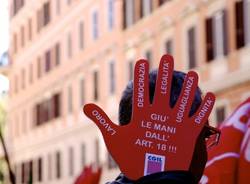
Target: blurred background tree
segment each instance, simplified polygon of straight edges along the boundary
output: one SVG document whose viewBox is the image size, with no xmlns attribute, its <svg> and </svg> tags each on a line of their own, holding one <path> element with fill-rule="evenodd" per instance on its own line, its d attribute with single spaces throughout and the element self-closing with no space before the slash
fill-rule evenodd
<svg viewBox="0 0 250 184">
<path fill-rule="evenodd" d="M 2 146 L 2 153 L 0 159 L 0 184 L 4 183 L 5 179 L 4 175 L 5 176 L 9 175 L 9 179 L 12 184 L 15 184 L 15 176 L 10 166 L 9 158 L 4 139 L 4 130 L 6 122 L 6 94 L 3 92 L 0 97 L 0 138 Z"/>
<path fill-rule="evenodd" d="M 4 131 L 2 130 L 4 130 L 4 126 L 6 118 L 6 112 L 4 99 L 1 96 L 0 101 L 0 134 L 1 134 L 0 136 L 2 137 Z M 7 169 L 6 162 L 4 156 L 5 155 L 0 155 L 0 184 L 3 184 L 4 182 L 4 176 L 6 172 L 6 167 Z"/>
</svg>

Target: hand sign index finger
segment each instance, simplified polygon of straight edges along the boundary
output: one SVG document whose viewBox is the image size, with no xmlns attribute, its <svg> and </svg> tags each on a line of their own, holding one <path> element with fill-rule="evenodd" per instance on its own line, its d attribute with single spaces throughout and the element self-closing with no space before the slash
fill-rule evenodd
<svg viewBox="0 0 250 184">
<path fill-rule="evenodd" d="M 168 55 L 163 55 L 165 56 L 162 56 L 159 67 L 157 76 L 157 80 L 155 90 L 155 92 L 153 104 L 164 109 L 168 109 L 169 107 L 170 96 L 171 88 L 172 76 L 174 64 L 173 65 L 173 60 L 172 56 Z"/>
<path fill-rule="evenodd" d="M 147 61 L 148 60 L 141 60 L 137 61 L 134 71 L 134 77 L 133 96 L 133 112 L 132 116 L 135 117 L 135 115 L 138 115 L 142 109 L 149 106 L 149 84 L 148 80 L 149 70 L 149 65 Z"/>
<path fill-rule="evenodd" d="M 87 117 L 88 116 L 92 121 L 96 122 L 95 123 L 98 127 L 102 133 L 102 134 L 105 139 L 112 136 L 115 136 L 117 133 L 119 126 L 118 126 L 111 121 L 106 114 L 101 108 L 94 104 L 86 104 L 83 110 Z"/>
</svg>

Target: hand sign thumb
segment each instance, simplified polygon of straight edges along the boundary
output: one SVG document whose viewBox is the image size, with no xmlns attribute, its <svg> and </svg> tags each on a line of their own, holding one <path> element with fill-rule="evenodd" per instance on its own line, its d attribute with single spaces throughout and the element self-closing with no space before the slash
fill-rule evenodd
<svg viewBox="0 0 250 184">
<path fill-rule="evenodd" d="M 91 104 L 86 104 L 83 109 L 84 112 L 86 116 L 90 118 L 91 120 L 95 122 L 95 123 L 98 127 L 102 133 L 103 136 L 105 140 L 111 138 L 111 136 L 115 136 L 117 134 L 118 126 L 111 121 L 106 114 L 101 108 L 94 104 L 89 103 Z"/>
</svg>

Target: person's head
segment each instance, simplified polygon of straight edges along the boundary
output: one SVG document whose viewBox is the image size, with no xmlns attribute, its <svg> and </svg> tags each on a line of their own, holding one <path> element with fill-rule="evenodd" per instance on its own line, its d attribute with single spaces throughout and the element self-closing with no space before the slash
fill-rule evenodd
<svg viewBox="0 0 250 184">
<path fill-rule="evenodd" d="M 207 159 L 207 155 L 204 131 L 202 131 L 197 141 L 189 171 L 191 172 L 198 182 L 202 175 Z M 119 105 L 119 121 L 120 125 L 125 125 L 129 123 L 131 119 L 132 113 L 132 107 L 133 87 L 133 83 L 134 82 L 130 81 L 123 92 Z M 171 90 L 170 99 L 170 107 L 174 107 L 181 92 L 182 87 L 184 80 L 186 74 L 182 72 L 178 71 L 174 71 L 173 74 Z M 154 95 L 155 88 L 157 76 L 157 70 L 156 70 L 149 72 L 149 89 L 150 103 L 152 103 Z M 195 94 L 195 97 L 193 102 L 189 113 L 189 116 L 192 116 L 197 110 L 201 104 L 202 100 L 201 95 L 202 95 L 201 91 L 198 87 Z"/>
</svg>

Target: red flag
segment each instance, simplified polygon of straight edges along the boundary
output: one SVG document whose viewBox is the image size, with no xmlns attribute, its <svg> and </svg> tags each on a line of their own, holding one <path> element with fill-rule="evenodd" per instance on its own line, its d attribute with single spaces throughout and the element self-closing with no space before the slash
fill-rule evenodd
<svg viewBox="0 0 250 184">
<path fill-rule="evenodd" d="M 242 143 L 242 148 L 240 154 L 238 170 L 238 184 L 248 184 L 250 183 L 250 179 L 249 175 L 250 171 L 250 126 L 249 126 Z"/>
<path fill-rule="evenodd" d="M 100 180 L 102 170 L 100 166 L 95 173 L 94 177 L 92 177 L 92 179 L 91 184 L 98 184 Z"/>
<path fill-rule="evenodd" d="M 240 150 L 242 141 L 245 133 L 247 129 L 248 120 L 248 116 L 250 112 L 250 98 L 249 98 L 238 107 L 229 118 L 224 121 L 221 127 L 221 137 L 220 141 L 218 145 L 212 149 L 208 151 L 208 161 L 206 165 L 205 171 L 200 183 L 204 184 L 206 183 L 217 184 L 235 184 L 237 180 L 237 167 Z"/>
<path fill-rule="evenodd" d="M 98 184 L 101 176 L 102 169 L 100 167 L 95 169 L 91 166 L 88 166 L 84 167 L 84 168 L 82 172 L 78 177 L 74 183 L 75 184 Z"/>
</svg>

